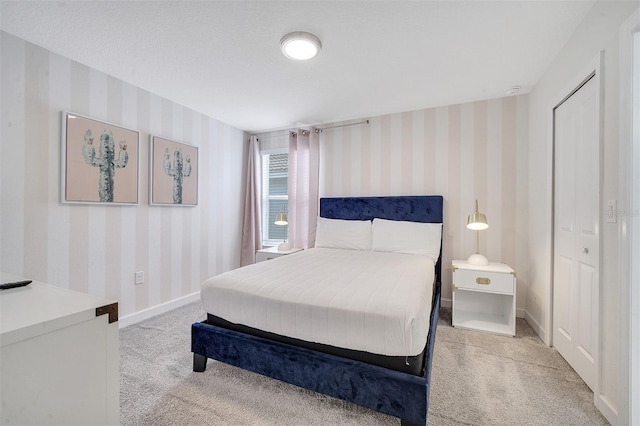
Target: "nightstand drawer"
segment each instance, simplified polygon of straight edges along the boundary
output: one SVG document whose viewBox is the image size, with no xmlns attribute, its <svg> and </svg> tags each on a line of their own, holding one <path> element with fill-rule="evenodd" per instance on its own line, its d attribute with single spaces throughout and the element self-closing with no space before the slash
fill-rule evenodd
<svg viewBox="0 0 640 426">
<path fill-rule="evenodd" d="M 514 294 L 514 279 L 513 274 L 488 271 L 461 269 L 455 269 L 453 276 L 453 283 L 457 288 L 496 293 L 509 294 Z"/>
</svg>

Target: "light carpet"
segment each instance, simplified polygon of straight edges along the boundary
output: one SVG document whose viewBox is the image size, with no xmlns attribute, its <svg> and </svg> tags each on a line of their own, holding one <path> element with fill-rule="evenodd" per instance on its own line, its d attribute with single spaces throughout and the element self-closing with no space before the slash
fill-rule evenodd
<svg viewBox="0 0 640 426">
<path fill-rule="evenodd" d="M 205 373 L 192 373 L 192 354 L 190 350 L 190 325 L 207 317 L 198 302 L 120 330 L 121 374 L 121 424 L 129 425 L 399 425 L 399 419 L 389 416 L 209 359 Z M 609 424 L 593 405 L 593 394 L 555 349 L 547 348 L 523 319 L 517 319 L 517 337 L 513 338 L 451 328 L 450 310 L 442 309 L 437 334 L 431 379 L 432 383 L 428 420 L 430 425 L 589 425 Z"/>
</svg>

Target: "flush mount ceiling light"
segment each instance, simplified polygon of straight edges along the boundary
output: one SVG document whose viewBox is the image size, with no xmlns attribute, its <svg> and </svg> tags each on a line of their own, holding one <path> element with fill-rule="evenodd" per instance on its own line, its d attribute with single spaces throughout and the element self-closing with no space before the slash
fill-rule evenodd
<svg viewBox="0 0 640 426">
<path fill-rule="evenodd" d="M 319 52 L 321 48 L 321 43 L 318 37 L 308 32 L 294 32 L 284 35 L 280 41 L 283 54 L 290 59 L 297 60 L 306 60 L 314 58 Z"/>
</svg>

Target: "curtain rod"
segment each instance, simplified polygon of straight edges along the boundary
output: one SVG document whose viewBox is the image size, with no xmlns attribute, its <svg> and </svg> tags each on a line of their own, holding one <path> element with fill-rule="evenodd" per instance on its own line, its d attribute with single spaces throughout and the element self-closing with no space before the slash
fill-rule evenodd
<svg viewBox="0 0 640 426">
<path fill-rule="evenodd" d="M 271 132 L 267 132 L 262 135 L 264 136 L 260 136 L 260 134 L 253 134 L 253 136 L 257 136 L 259 138 L 257 139 L 265 138 L 282 137 L 287 136 L 292 134 L 297 135 L 297 131 L 287 130 L 280 130 L 282 131 Z M 301 132 L 305 135 L 309 133 L 309 130 L 301 130 Z"/>
<path fill-rule="evenodd" d="M 257 136 L 259 140 L 260 139 L 267 139 L 275 137 L 282 137 L 290 135 L 288 130 L 280 130 L 282 131 L 270 132 L 266 132 L 262 134 L 252 134 L 252 136 Z"/>
<path fill-rule="evenodd" d="M 364 124 L 368 124 L 370 123 L 369 119 L 360 122 L 344 124 L 331 126 L 320 128 L 316 128 L 315 131 L 317 133 L 321 132 L 325 130 L 331 129 L 344 127 L 358 125 Z"/>
<path fill-rule="evenodd" d="M 369 124 L 371 120 L 367 119 L 360 122 L 344 124 L 337 125 L 320 128 L 314 128 L 315 133 L 319 133 L 325 130 L 344 127 L 365 124 Z M 292 130 L 287 131 L 285 130 L 281 130 L 280 133 L 266 132 L 266 136 L 262 136 L 267 138 L 283 136 L 290 134 L 297 134 L 297 132 Z M 304 129 L 300 131 L 305 135 L 310 131 L 308 130 Z M 259 134 L 253 134 L 257 136 Z"/>
</svg>

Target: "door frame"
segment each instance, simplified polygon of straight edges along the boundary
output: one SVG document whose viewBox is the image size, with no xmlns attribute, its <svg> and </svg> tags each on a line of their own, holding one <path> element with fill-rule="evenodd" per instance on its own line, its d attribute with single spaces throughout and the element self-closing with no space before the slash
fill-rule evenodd
<svg viewBox="0 0 640 426">
<path fill-rule="evenodd" d="M 620 406 L 618 422 L 622 424 L 640 424 L 640 408 L 630 403 L 640 397 L 640 363 L 637 359 L 640 354 L 640 332 L 637 322 L 634 326 L 633 313 L 640 313 L 640 271 L 638 265 L 630 261 L 640 256 L 640 186 L 637 177 L 640 173 L 640 125 L 638 105 L 640 94 L 640 79 L 637 74 L 640 69 L 640 54 L 637 58 L 634 53 L 640 49 L 640 9 L 637 9 L 622 25 L 620 31 L 620 127 L 618 196 L 619 202 L 618 225 L 619 247 L 619 273 L 621 288 L 620 306 L 621 320 L 620 381 Z"/>
<path fill-rule="evenodd" d="M 594 81 L 598 95 L 598 101 L 596 107 L 598 139 L 598 156 L 597 160 L 598 168 L 598 205 L 602 207 L 603 170 L 602 163 L 604 147 L 603 143 L 604 125 L 604 90 L 603 77 L 604 51 L 601 51 L 587 66 L 570 81 L 553 101 L 548 110 L 548 120 L 550 124 L 548 132 L 548 164 L 550 164 L 551 179 L 547 180 L 547 224 L 549 224 L 547 243 L 547 251 L 548 255 L 546 273 L 549 280 L 545 290 L 546 308 L 545 317 L 545 335 L 543 341 L 549 346 L 553 346 L 553 296 L 554 274 L 554 220 L 555 158 L 554 154 L 555 142 L 555 109 L 590 80 Z M 600 387 L 602 367 L 600 354 L 602 342 L 600 338 L 601 320 L 602 278 L 602 244 L 603 240 L 602 225 L 603 216 L 600 211 L 598 215 L 598 228 L 597 243 L 599 247 L 597 263 L 598 271 L 598 290 L 593 310 L 596 317 L 596 328 L 593 335 L 596 342 L 593 355 L 595 368 L 594 393 L 594 404 L 600 409 Z"/>
</svg>

